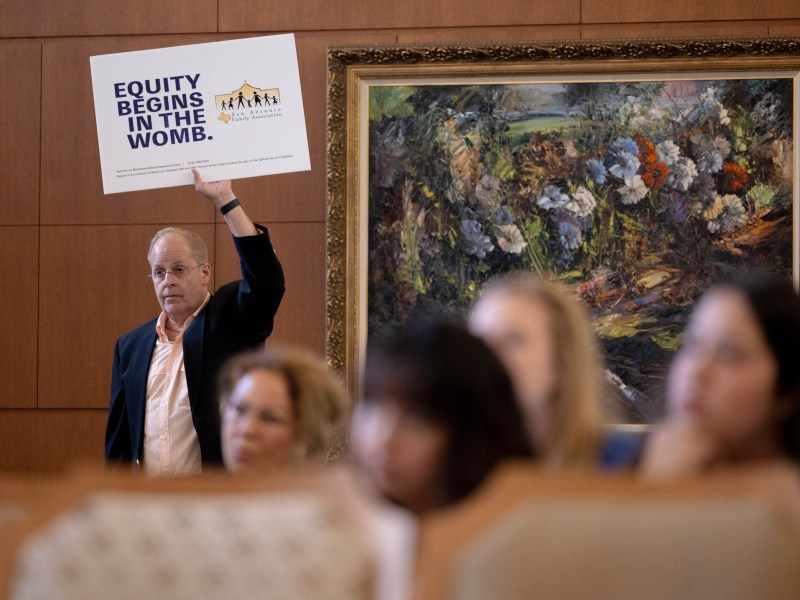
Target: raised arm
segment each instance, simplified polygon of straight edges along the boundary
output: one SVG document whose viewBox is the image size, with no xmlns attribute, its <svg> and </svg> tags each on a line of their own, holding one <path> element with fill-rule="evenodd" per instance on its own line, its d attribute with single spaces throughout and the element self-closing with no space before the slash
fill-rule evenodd
<svg viewBox="0 0 800 600">
<path fill-rule="evenodd" d="M 192 168 L 195 184 L 195 190 L 202 194 L 213 203 L 216 209 L 222 209 L 235 200 L 236 204 L 233 208 L 227 207 L 223 217 L 228 225 L 234 237 L 242 237 L 258 235 L 259 231 L 240 205 L 232 189 L 231 180 L 225 180 L 210 182 L 204 182 L 198 169 Z"/>
<path fill-rule="evenodd" d="M 225 210 L 224 217 L 234 237 L 234 244 L 240 260 L 242 280 L 221 286 L 214 295 L 221 298 L 230 292 L 235 314 L 239 323 L 237 327 L 255 341 L 262 342 L 272 330 L 275 316 L 285 290 L 284 272 L 275 253 L 266 227 L 255 225 L 240 206 L 224 208 L 232 201 L 236 200 L 229 180 L 204 182 L 198 170 L 192 169 L 195 180 L 195 189 L 213 202 L 216 208 Z"/>
</svg>

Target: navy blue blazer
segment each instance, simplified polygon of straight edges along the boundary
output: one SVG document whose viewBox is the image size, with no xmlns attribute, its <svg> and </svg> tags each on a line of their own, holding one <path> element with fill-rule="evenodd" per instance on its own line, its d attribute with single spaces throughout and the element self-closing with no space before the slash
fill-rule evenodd
<svg viewBox="0 0 800 600">
<path fill-rule="evenodd" d="M 233 238 L 240 260 L 242 279 L 222 286 L 213 294 L 204 308 L 184 332 L 183 341 L 184 363 L 193 423 L 198 435 L 203 465 L 221 463 L 221 451 L 218 402 L 215 391 L 216 375 L 222 363 L 234 354 L 260 346 L 273 330 L 274 319 L 285 289 L 283 270 L 273 248 L 266 228 L 259 226 L 260 235 Z M 148 372 L 157 337 L 155 330 L 157 319 L 153 319 L 123 335 L 116 341 L 112 373 L 111 395 L 105 442 L 106 462 L 139 464 L 143 457 L 145 403 Z"/>
</svg>

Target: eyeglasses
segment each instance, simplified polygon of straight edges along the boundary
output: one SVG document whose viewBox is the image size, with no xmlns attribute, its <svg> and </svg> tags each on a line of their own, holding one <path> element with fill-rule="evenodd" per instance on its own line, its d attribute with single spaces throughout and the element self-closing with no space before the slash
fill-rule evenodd
<svg viewBox="0 0 800 600">
<path fill-rule="evenodd" d="M 170 274 L 176 279 L 181 279 L 187 276 L 192 270 L 202 266 L 207 263 L 201 263 L 192 267 L 188 267 L 180 265 L 171 270 L 163 269 L 164 268 L 155 269 L 152 273 L 148 275 L 152 280 L 160 282 L 164 281 L 167 275 Z"/>
</svg>

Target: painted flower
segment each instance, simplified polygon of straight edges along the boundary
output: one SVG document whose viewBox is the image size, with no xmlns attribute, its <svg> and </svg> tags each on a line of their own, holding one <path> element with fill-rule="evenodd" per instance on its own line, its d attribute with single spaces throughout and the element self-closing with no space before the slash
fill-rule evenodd
<svg viewBox="0 0 800 600">
<path fill-rule="evenodd" d="M 473 255 L 480 259 L 486 258 L 486 252 L 491 252 L 494 248 L 488 236 L 483 233 L 483 229 L 478 221 L 470 219 L 464 219 L 461 223 L 461 231 L 464 236 L 466 249 L 465 250 L 467 254 Z"/>
<path fill-rule="evenodd" d="M 701 154 L 696 164 L 699 172 L 716 173 L 721 170 L 723 163 L 723 157 L 718 152 L 710 150 Z"/>
<path fill-rule="evenodd" d="M 683 223 L 687 221 L 691 212 L 691 206 L 688 198 L 685 194 L 675 191 L 662 192 L 659 197 L 659 212 L 663 214 L 665 219 L 673 223 Z"/>
<path fill-rule="evenodd" d="M 556 186 L 551 185 L 544 188 L 542 194 L 537 201 L 538 206 L 547 210 L 550 210 L 564 206 L 570 199 L 568 195 L 564 193 Z"/>
<path fill-rule="evenodd" d="M 693 207 L 693 211 L 707 221 L 717 218 L 721 212 L 722 208 L 721 197 L 715 193 L 712 196 L 696 201 Z"/>
<path fill-rule="evenodd" d="M 709 118 L 716 119 L 720 124 L 725 125 L 730 124 L 730 119 L 727 115 L 727 109 L 718 101 L 719 91 L 716 86 L 710 85 L 700 97 Z"/>
<path fill-rule="evenodd" d="M 694 161 L 687 157 L 682 157 L 672 168 L 665 181 L 667 187 L 681 191 L 686 192 L 694 180 L 699 175 Z"/>
<path fill-rule="evenodd" d="M 642 179 L 649 187 L 657 189 L 663 186 L 669 173 L 669 168 L 665 163 L 659 160 L 659 155 L 653 142 L 647 139 L 638 132 L 633 136 L 639 148 L 638 157 L 642 165 Z"/>
<path fill-rule="evenodd" d="M 684 115 L 688 122 L 693 123 L 715 120 L 721 125 L 726 125 L 730 124 L 730 118 L 727 110 L 718 100 L 719 92 L 715 86 L 711 85 L 700 95 L 700 101 L 699 105 L 686 111 Z"/>
<path fill-rule="evenodd" d="M 644 163 L 658 160 L 657 153 L 653 142 L 644 137 L 639 131 L 634 134 L 634 140 L 637 145 L 638 153 L 640 160 Z"/>
<path fill-rule="evenodd" d="M 717 101 L 718 93 L 719 93 L 717 87 L 712 84 L 707 86 L 705 90 L 699 96 L 700 100 L 703 105 L 707 105 Z"/>
<path fill-rule="evenodd" d="M 712 198 L 717 195 L 715 178 L 710 173 L 702 172 L 697 175 L 694 181 L 695 196 L 701 199 L 708 198 Z"/>
<path fill-rule="evenodd" d="M 618 138 L 611 144 L 610 149 L 611 152 L 616 155 L 620 155 L 624 153 L 635 154 L 640 150 L 635 142 L 632 138 L 626 137 L 624 138 Z"/>
<path fill-rule="evenodd" d="M 719 102 L 715 102 L 714 104 L 709 107 L 709 116 L 714 119 L 718 121 L 721 125 L 728 125 L 731 121 L 726 108 Z"/>
<path fill-rule="evenodd" d="M 669 168 L 663 162 L 657 161 L 652 163 L 647 164 L 645 169 L 642 174 L 642 178 L 647 185 L 652 188 L 657 189 L 661 188 L 664 184 L 670 172 Z"/>
<path fill-rule="evenodd" d="M 747 172 L 741 167 L 734 163 L 726 163 L 722 169 L 723 173 L 722 188 L 724 193 L 730 193 L 745 189 L 749 184 L 750 178 Z"/>
<path fill-rule="evenodd" d="M 730 153 L 732 149 L 731 143 L 722 135 L 717 135 L 712 142 L 712 148 L 720 154 L 725 159 Z"/>
<path fill-rule="evenodd" d="M 607 173 L 606 168 L 601 161 L 595 158 L 591 158 L 585 163 L 586 170 L 592 180 L 598 185 L 606 183 Z"/>
<path fill-rule="evenodd" d="M 655 106 L 640 112 L 641 113 L 631 120 L 631 126 L 639 128 L 649 126 L 658 121 L 662 120 L 666 115 L 666 111 L 662 108 Z"/>
<path fill-rule="evenodd" d="M 633 177 L 637 172 L 641 164 L 638 158 L 635 154 L 627 152 L 621 152 L 617 158 L 617 162 L 608 169 L 610 173 L 619 179 L 623 180 L 627 180 Z"/>
<path fill-rule="evenodd" d="M 579 217 L 587 217 L 591 215 L 597 204 L 595 197 L 587 188 L 580 185 L 569 201 L 564 204 L 564 208 Z"/>
<path fill-rule="evenodd" d="M 647 195 L 648 189 L 641 177 L 642 176 L 636 175 L 625 181 L 626 184 L 616 189 L 620 194 L 620 199 L 623 204 L 628 205 L 636 204 Z"/>
<path fill-rule="evenodd" d="M 720 135 L 717 136 L 712 140 L 702 135 L 696 135 L 691 138 L 697 160 L 696 164 L 699 172 L 717 173 L 722 169 L 723 161 L 731 153 L 731 146 L 727 139 Z"/>
<path fill-rule="evenodd" d="M 561 246 L 567 250 L 575 250 L 579 248 L 582 242 L 582 233 L 579 227 L 570 221 L 562 221 L 558 223 L 558 239 Z"/>
<path fill-rule="evenodd" d="M 666 140 L 656 145 L 656 150 L 658 154 L 658 159 L 669 167 L 677 163 L 680 158 L 681 150 L 672 140 Z"/>
<path fill-rule="evenodd" d="M 706 208 L 703 215 L 708 221 L 707 226 L 709 231 L 713 233 L 720 232 L 729 232 L 734 230 L 744 223 L 747 217 L 745 209 L 740 198 L 733 194 L 728 194 L 724 196 L 717 196 L 712 205 Z"/>
<path fill-rule="evenodd" d="M 501 205 L 495 212 L 493 216 L 493 220 L 494 224 L 499 225 L 509 225 L 513 222 L 513 218 L 508 208 Z"/>
<path fill-rule="evenodd" d="M 514 224 L 506 224 L 497 226 L 498 231 L 497 236 L 497 242 L 499 246 L 504 252 L 512 254 L 519 254 L 527 246 L 527 242 L 525 241 L 519 228 Z"/>
</svg>

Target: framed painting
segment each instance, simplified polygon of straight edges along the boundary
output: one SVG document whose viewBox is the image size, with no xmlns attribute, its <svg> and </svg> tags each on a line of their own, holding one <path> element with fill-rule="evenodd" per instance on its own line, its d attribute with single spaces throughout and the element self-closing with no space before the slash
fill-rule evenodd
<svg viewBox="0 0 800 600">
<path fill-rule="evenodd" d="M 490 46 L 334 47 L 328 53 L 327 356 L 355 392 L 369 336 L 390 334 L 411 319 L 430 314 L 464 314 L 492 275 L 524 269 L 568 284 L 587 306 L 604 351 L 608 377 L 618 390 L 624 423 L 647 423 L 656 415 L 664 376 L 693 303 L 714 276 L 746 265 L 797 282 L 798 154 L 796 150 L 800 39 L 782 39 L 577 42 Z"/>
</svg>

